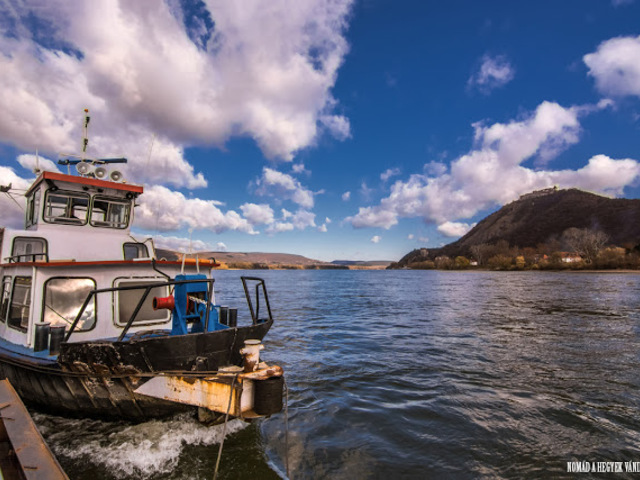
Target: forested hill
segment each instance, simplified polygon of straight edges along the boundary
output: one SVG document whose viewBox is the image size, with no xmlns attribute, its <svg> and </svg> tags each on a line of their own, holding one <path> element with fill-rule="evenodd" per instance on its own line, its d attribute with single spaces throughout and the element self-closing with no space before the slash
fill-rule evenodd
<svg viewBox="0 0 640 480">
<path fill-rule="evenodd" d="M 604 232 L 608 237 L 607 244 L 630 248 L 640 244 L 640 199 L 614 199 L 575 189 L 557 190 L 553 188 L 524 195 L 517 200 L 506 205 L 481 221 L 464 236 L 457 241 L 440 248 L 413 250 L 390 268 L 402 268 L 416 261 L 431 260 L 440 255 L 455 257 L 459 255 L 471 257 L 471 249 L 474 245 L 495 244 L 501 241 L 508 242 L 509 246 L 520 248 L 531 247 L 538 248 L 543 244 L 558 241 L 567 228 L 591 229 Z"/>
</svg>

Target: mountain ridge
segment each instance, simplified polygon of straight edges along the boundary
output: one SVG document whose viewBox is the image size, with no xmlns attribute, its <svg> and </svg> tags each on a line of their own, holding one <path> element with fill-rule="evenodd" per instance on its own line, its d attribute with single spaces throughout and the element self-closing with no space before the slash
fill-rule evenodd
<svg viewBox="0 0 640 480">
<path fill-rule="evenodd" d="M 559 239 L 563 232 L 569 228 L 600 230 L 608 236 L 608 244 L 628 248 L 632 248 L 640 243 L 640 199 L 611 198 L 573 188 L 560 190 L 553 188 L 527 193 L 484 218 L 466 234 L 458 240 L 439 248 L 415 249 L 389 268 L 402 268 L 413 262 L 431 260 L 442 255 L 453 257 L 460 256 L 471 257 L 471 247 L 475 245 L 490 244 L 505 241 L 512 247 L 523 248 L 531 247 L 535 248 L 542 244 Z"/>
</svg>

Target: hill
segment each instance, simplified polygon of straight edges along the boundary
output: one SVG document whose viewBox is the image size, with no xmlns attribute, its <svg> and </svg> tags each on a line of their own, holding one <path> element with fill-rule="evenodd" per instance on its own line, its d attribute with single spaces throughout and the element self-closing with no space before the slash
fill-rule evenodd
<svg viewBox="0 0 640 480">
<path fill-rule="evenodd" d="M 330 262 L 325 262 L 308 258 L 300 255 L 281 253 L 251 252 L 210 252 L 196 252 L 200 258 L 212 258 L 230 268 L 245 269 L 366 269 L 385 269 L 392 261 L 359 261 L 341 260 Z M 158 258 L 164 258 L 168 260 L 180 260 L 182 256 L 180 252 L 157 248 L 156 253 Z M 187 256 L 194 257 L 196 253 Z"/>
<path fill-rule="evenodd" d="M 628 247 L 640 244 L 640 199 L 614 199 L 576 189 L 557 190 L 552 188 L 523 195 L 517 200 L 506 205 L 481 221 L 465 235 L 458 240 L 441 248 L 413 250 L 390 268 L 402 268 L 413 262 L 431 260 L 440 255 L 455 257 L 459 255 L 471 257 L 471 247 L 483 244 L 495 244 L 501 241 L 507 242 L 509 246 L 518 248 L 535 247 L 550 241 L 557 241 L 565 230 L 572 227 L 582 229 L 586 228 L 603 231 L 608 237 L 608 244 Z"/>
<path fill-rule="evenodd" d="M 322 264 L 326 263 L 299 255 L 280 253 L 252 252 L 247 253 L 239 252 L 224 252 L 206 251 L 197 253 L 200 258 L 215 258 L 216 261 L 228 264 L 233 263 L 246 263 L 272 265 L 301 265 L 301 266 Z M 157 249 L 157 256 L 160 258 L 175 259 L 182 258 L 180 253 L 169 250 Z"/>
</svg>

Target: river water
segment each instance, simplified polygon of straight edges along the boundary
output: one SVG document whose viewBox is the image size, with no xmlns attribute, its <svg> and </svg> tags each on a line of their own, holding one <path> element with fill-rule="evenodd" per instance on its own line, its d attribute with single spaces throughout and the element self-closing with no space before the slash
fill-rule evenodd
<svg viewBox="0 0 640 480">
<path fill-rule="evenodd" d="M 266 279 L 276 323 L 265 340 L 264 360 L 284 366 L 289 389 L 287 450 L 284 413 L 248 426 L 236 421 L 228 425 L 219 478 L 248 479 L 283 477 L 287 461 L 292 478 L 366 479 L 371 478 L 491 478 L 576 477 L 567 471 L 567 462 L 640 461 L 640 374 L 637 370 L 640 350 L 640 274 L 600 273 L 385 271 L 220 271 L 215 273 L 218 302 L 235 306 L 244 302 L 240 288 L 240 275 L 257 275 Z M 36 422 L 72 479 L 212 479 L 222 427 L 205 428 L 187 416 L 135 425 L 84 420 L 71 420 L 36 414 Z"/>
</svg>

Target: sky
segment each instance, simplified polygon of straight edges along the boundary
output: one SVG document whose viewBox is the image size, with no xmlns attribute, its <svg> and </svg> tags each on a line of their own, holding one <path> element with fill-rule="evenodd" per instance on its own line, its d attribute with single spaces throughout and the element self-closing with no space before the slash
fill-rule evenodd
<svg viewBox="0 0 640 480">
<path fill-rule="evenodd" d="M 294 253 L 320 260 L 397 260 L 415 248 L 442 246 L 459 238 L 484 217 L 527 192 L 553 186 L 582 189 L 614 197 L 640 198 L 640 0 L 487 1 L 291 0 L 245 0 L 230 2 L 206 0 L 77 0 L 0 0 L 0 185 L 13 185 L 17 203 L 4 194 L 0 199 L 0 226 L 23 228 L 20 191 L 33 182 L 36 150 L 41 169 L 67 171 L 56 164 L 61 153 L 80 152 L 84 109 L 90 110 L 88 154 L 94 158 L 126 156 L 130 163 L 120 168 L 126 181 L 146 186 L 135 210 L 133 235 L 141 239 L 153 236 L 157 246 L 176 249 Z"/>
</svg>

